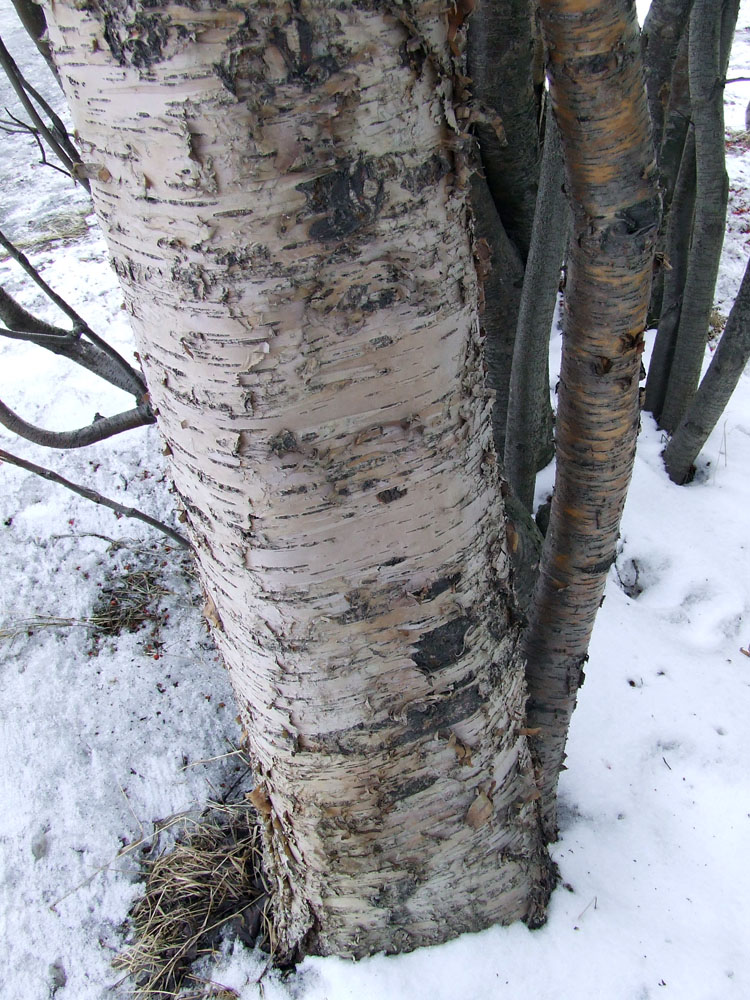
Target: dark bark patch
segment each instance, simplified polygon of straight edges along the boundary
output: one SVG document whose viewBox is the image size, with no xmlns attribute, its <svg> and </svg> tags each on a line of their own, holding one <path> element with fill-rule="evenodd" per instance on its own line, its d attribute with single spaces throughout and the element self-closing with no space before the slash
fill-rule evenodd
<svg viewBox="0 0 750 1000">
<path fill-rule="evenodd" d="M 437 774 L 423 774 L 412 778 L 408 781 L 395 787 L 394 790 L 394 795 L 398 800 L 402 800 L 418 794 L 433 786 L 437 780 Z"/>
<path fill-rule="evenodd" d="M 618 213 L 617 217 L 624 222 L 627 234 L 638 235 L 653 232 L 658 225 L 661 212 L 661 198 L 657 196 L 653 198 L 644 200 L 628 207 L 625 211 Z"/>
<path fill-rule="evenodd" d="M 461 578 L 461 573 L 456 573 L 439 579 L 432 584 L 422 590 L 418 595 L 421 600 L 426 601 L 431 600 L 448 590 L 455 589 Z"/>
<path fill-rule="evenodd" d="M 434 153 L 431 157 L 417 168 L 407 171 L 401 186 L 415 196 L 420 194 L 424 189 L 436 185 L 443 177 L 452 172 L 452 164 L 446 156 L 440 153 Z"/>
<path fill-rule="evenodd" d="M 469 616 L 460 616 L 424 634 L 416 646 L 415 652 L 410 656 L 419 669 L 428 673 L 433 673 L 456 662 L 463 653 L 465 634 L 472 623 Z"/>
<path fill-rule="evenodd" d="M 173 28 L 168 18 L 158 12 L 148 13 L 149 2 L 141 3 L 141 9 L 134 11 L 132 5 L 122 0 L 91 0 L 87 9 L 102 23 L 104 38 L 112 54 L 120 65 L 130 65 L 138 69 L 147 69 L 166 58 L 164 52 L 171 30 L 179 37 L 186 37 L 188 33 L 184 26 L 180 25 Z"/>
<path fill-rule="evenodd" d="M 361 158 L 356 161 L 340 161 L 338 169 L 296 186 L 306 197 L 306 208 L 298 217 L 299 222 L 311 216 L 322 216 L 311 223 L 309 231 L 311 237 L 322 242 L 342 239 L 354 233 L 375 219 L 381 210 L 384 200 L 384 181 L 378 177 L 374 163 Z"/>
<path fill-rule="evenodd" d="M 393 342 L 393 338 L 386 334 L 374 338 L 369 342 L 372 347 L 377 350 L 390 346 Z"/>
<path fill-rule="evenodd" d="M 484 698 L 474 675 L 470 675 L 465 684 L 437 699 L 415 702 L 408 705 L 399 714 L 397 723 L 392 718 L 374 723 L 360 723 L 347 729 L 305 738 L 308 749 L 339 753 L 346 756 L 363 753 L 372 753 L 377 734 L 383 733 L 384 737 L 378 748 L 378 753 L 408 744 L 428 736 L 434 736 L 442 730 L 449 731 L 481 710 L 484 704 Z M 409 794 L 416 794 L 418 790 L 415 786 Z"/>
<path fill-rule="evenodd" d="M 410 875 L 394 881 L 390 881 L 379 889 L 375 897 L 374 902 L 378 907 L 391 909 L 398 906 L 403 906 L 411 897 L 418 887 L 418 880 Z"/>
<path fill-rule="evenodd" d="M 406 557 L 395 556 L 387 560 L 381 564 L 381 568 L 384 567 L 391 567 L 399 564 L 405 561 Z"/>
<path fill-rule="evenodd" d="M 398 487 L 394 487 L 383 490 L 376 494 L 376 497 L 380 503 L 387 504 L 399 499 L 406 495 L 408 491 L 406 488 L 402 489 Z"/>
<path fill-rule="evenodd" d="M 269 449 L 271 453 L 281 457 L 287 454 L 300 451 L 299 445 L 295 434 L 291 431 L 286 429 L 281 431 L 270 440 L 269 445 Z"/>
<path fill-rule="evenodd" d="M 359 589 L 355 589 L 344 595 L 346 600 L 349 605 L 349 610 L 336 619 L 342 623 L 350 623 L 365 620 L 377 613 L 370 599 L 365 591 Z"/>
<path fill-rule="evenodd" d="M 383 308 L 387 308 L 393 304 L 396 296 L 395 289 L 387 288 L 379 290 L 374 290 L 366 283 L 357 283 L 352 285 L 340 299 L 334 308 L 343 312 L 356 311 L 366 313 L 371 313 Z M 387 340 L 388 345 L 393 342 L 391 337 L 375 338 L 377 340 Z"/>
<path fill-rule="evenodd" d="M 287 23 L 284 29 L 277 27 L 273 29 L 270 36 L 273 43 L 281 55 L 288 71 L 288 80 L 296 80 L 308 89 L 311 84 L 319 85 L 341 69 L 339 64 L 329 51 L 316 57 L 312 56 L 314 38 L 312 26 L 297 10 L 293 15 L 292 21 Z M 290 33 L 297 36 L 290 45 Z"/>
<path fill-rule="evenodd" d="M 411 69 L 417 79 L 421 79 L 422 74 L 425 62 L 428 57 L 428 53 L 422 40 L 413 35 L 405 40 L 399 48 L 399 53 L 402 65 L 407 68 Z"/>
<path fill-rule="evenodd" d="M 440 729 L 450 729 L 474 715 L 483 707 L 484 700 L 473 677 L 470 682 L 441 699 L 419 703 L 413 707 L 408 707 L 406 713 L 406 728 L 403 734 L 393 742 L 397 745 L 402 744 L 426 735 L 435 735 Z"/>
</svg>

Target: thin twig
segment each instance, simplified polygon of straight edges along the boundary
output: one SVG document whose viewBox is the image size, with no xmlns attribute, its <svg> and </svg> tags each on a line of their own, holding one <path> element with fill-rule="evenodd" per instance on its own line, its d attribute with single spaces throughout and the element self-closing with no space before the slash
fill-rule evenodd
<svg viewBox="0 0 750 1000">
<path fill-rule="evenodd" d="M 73 331 L 62 331 L 59 333 L 32 333 L 24 331 L 0 328 L 0 336 L 10 339 L 20 340 L 33 343 L 38 346 L 53 345 L 57 345 L 62 346 L 79 340 L 78 335 Z"/>
<path fill-rule="evenodd" d="M 91 190 L 86 179 L 75 176 L 74 165 L 81 162 L 80 156 L 69 143 L 65 143 L 66 149 L 63 143 L 46 124 L 39 114 L 31 100 L 28 94 L 33 93 L 43 106 L 47 103 L 27 83 L 0 37 L 0 64 L 19 100 L 34 124 L 65 167 L 72 179 L 82 184 L 86 189 Z M 48 111 L 48 104 L 44 110 Z"/>
<path fill-rule="evenodd" d="M 147 394 L 147 386 L 141 377 L 115 349 L 93 331 L 78 313 L 47 284 L 25 255 L 8 240 L 4 233 L 0 229 L 0 244 L 56 306 L 72 321 L 76 329 L 102 350 L 119 366 L 140 384 L 143 394 Z"/>
<path fill-rule="evenodd" d="M 244 754 L 245 753 L 243 749 L 236 749 L 226 753 L 203 759 L 192 761 L 180 768 L 183 771 L 196 766 L 235 756 Z"/>
<path fill-rule="evenodd" d="M 45 148 L 39 134 L 39 130 L 13 115 L 6 106 L 6 111 L 11 121 L 0 120 L 0 129 L 10 135 L 17 135 L 22 134 L 31 136 L 37 145 L 41 159 L 41 164 L 49 167 L 61 173 L 67 177 L 71 177 L 67 170 L 52 163 L 47 158 Z"/>
<path fill-rule="evenodd" d="M 140 520 L 168 536 L 181 547 L 190 548 L 190 544 L 187 538 L 164 523 L 133 507 L 126 507 L 100 494 L 95 490 L 71 482 L 51 470 L 39 466 L 20 458 L 0 449 L 0 461 L 4 461 L 37 475 L 47 480 L 64 486 L 75 493 L 93 502 L 109 508 L 119 515 Z"/>
<path fill-rule="evenodd" d="M 52 125 L 52 132 L 56 140 L 62 145 L 72 161 L 76 163 L 81 162 L 81 157 L 63 122 L 43 96 L 31 85 L 18 68 L 17 64 L 13 63 L 14 69 L 20 84 L 23 88 L 34 100 L 49 119 Z M 8 53 L 8 58 L 13 60 Z"/>
<path fill-rule="evenodd" d="M 154 824 L 154 832 L 149 836 L 144 836 L 120 849 L 113 860 L 99 867 L 86 879 L 69 890 L 50 905 L 49 910 L 56 912 L 56 908 L 61 902 L 87 885 L 99 874 L 110 870 L 115 861 L 131 853 L 139 847 L 151 840 L 165 830 L 173 826 L 182 820 L 186 820 L 190 818 L 189 810 L 174 815 L 160 822 Z"/>
</svg>

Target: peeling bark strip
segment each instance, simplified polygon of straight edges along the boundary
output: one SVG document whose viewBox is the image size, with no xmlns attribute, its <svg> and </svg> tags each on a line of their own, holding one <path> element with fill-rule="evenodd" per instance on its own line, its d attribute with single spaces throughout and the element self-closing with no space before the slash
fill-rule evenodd
<svg viewBox="0 0 750 1000">
<path fill-rule="evenodd" d="M 556 835 L 555 792 L 569 723 L 580 684 L 591 631 L 615 548 L 619 522 L 632 469 L 638 420 L 638 380 L 659 206 L 639 50 L 639 37 L 634 5 L 625 0 L 541 0 L 542 29 L 549 52 L 548 72 L 554 113 L 560 129 L 573 221 L 566 298 L 565 331 L 556 432 L 558 461 L 554 500 L 525 644 L 529 690 L 529 728 L 541 730 L 532 744 L 541 773 L 543 794 L 542 807 L 549 837 Z"/>
<path fill-rule="evenodd" d="M 456 125 L 450 69 L 465 29 L 453 27 L 449 46 L 443 0 L 431 0 L 396 18 L 372 3 L 264 0 L 178 5 L 56 0 L 48 12 L 57 60 L 93 177 L 94 199 L 125 294 L 207 590 L 220 643 L 246 723 L 259 781 L 254 796 L 266 828 L 266 865 L 276 884 L 276 922 L 281 954 L 309 951 L 350 955 L 409 949 L 504 920 L 541 921 L 551 881 L 538 823 L 534 775 L 524 729 L 525 688 L 508 582 L 508 560 L 491 440 L 490 399 L 484 385 L 466 189 L 456 187 Z"/>
</svg>

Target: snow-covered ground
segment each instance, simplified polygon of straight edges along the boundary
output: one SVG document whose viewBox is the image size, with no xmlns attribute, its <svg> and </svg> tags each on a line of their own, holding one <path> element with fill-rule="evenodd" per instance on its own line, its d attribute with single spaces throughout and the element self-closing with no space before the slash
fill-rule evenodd
<svg viewBox="0 0 750 1000">
<path fill-rule="evenodd" d="M 358 962 L 310 958 L 286 981 L 266 969 L 265 957 L 233 945 L 204 971 L 244 1000 L 422 1000 L 598 999 L 740 1000 L 750 996 L 750 874 L 744 860 L 750 833 L 750 656 L 750 604 L 748 502 L 750 495 L 750 377 L 746 374 L 703 453 L 696 482 L 681 489 L 668 482 L 660 463 L 661 436 L 645 416 L 619 555 L 598 621 L 561 785 L 562 836 L 554 851 L 564 883 L 553 895 L 548 924 L 540 930 L 496 928 L 411 955 Z M 6 464 L 0 468 L 0 541 L 3 573 L 0 597 L 0 927 L 0 995 L 15 1000 L 101 1000 L 128 994 L 109 962 L 123 943 L 122 924 L 139 889 L 134 880 L 140 838 L 151 836 L 155 823 L 219 797 L 242 774 L 231 752 L 239 737 L 229 686 L 201 620 L 201 598 L 185 558 L 157 534 Z M 52 285 L 123 352 L 132 351 L 116 285 L 98 234 L 86 222 L 87 202 L 49 169 L 24 165 L 32 146 L 3 139 L 1 225 L 26 248 Z M 76 453 L 50 453 L 0 434 L 0 446 L 173 522 L 173 505 L 155 430 L 142 429 Z M 25 417 L 46 426 L 74 426 L 122 407 L 128 398 L 41 350 L 0 341 L 0 396 Z M 730 149 L 731 211 L 716 308 L 727 314 L 750 249 L 750 156 L 737 144 Z M 84 622 L 127 588 L 142 587 L 146 570 L 152 574 L 154 619 L 138 632 L 97 638 Z M 730 76 L 750 76 L 750 2 L 743 3 Z M 11 262 L 0 260 L 0 281 L 26 304 L 53 318 Z M 743 129 L 748 84 L 728 87 L 727 128 Z M 0 11 L 0 32 L 17 55 L 19 38 L 5 4 Z"/>
</svg>

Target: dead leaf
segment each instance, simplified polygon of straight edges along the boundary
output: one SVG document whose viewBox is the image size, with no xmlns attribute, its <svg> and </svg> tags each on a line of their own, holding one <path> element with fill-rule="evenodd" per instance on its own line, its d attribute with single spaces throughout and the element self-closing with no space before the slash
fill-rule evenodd
<svg viewBox="0 0 750 1000">
<path fill-rule="evenodd" d="M 256 809 L 260 815 L 267 816 L 271 815 L 272 811 L 272 805 L 265 789 L 261 786 L 256 786 L 251 792 L 247 793 L 247 797 L 252 804 Z"/>
<path fill-rule="evenodd" d="M 491 818 L 494 810 L 492 802 L 488 795 L 483 791 L 479 791 L 474 801 L 470 807 L 466 815 L 466 823 L 473 829 L 478 829 L 485 825 Z"/>
<path fill-rule="evenodd" d="M 206 600 L 202 610 L 203 615 L 212 626 L 219 630 L 223 630 L 223 625 L 215 604 L 210 595 L 206 595 Z"/>
<path fill-rule="evenodd" d="M 464 766 L 472 766 L 472 748 L 465 744 L 455 736 L 452 732 L 448 742 L 448 746 L 453 749 L 460 764 Z"/>
</svg>

